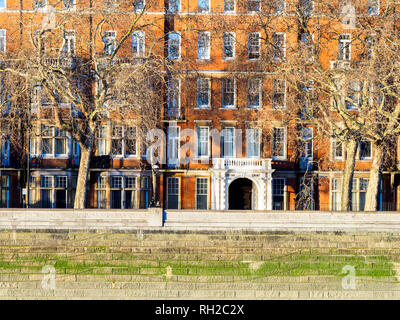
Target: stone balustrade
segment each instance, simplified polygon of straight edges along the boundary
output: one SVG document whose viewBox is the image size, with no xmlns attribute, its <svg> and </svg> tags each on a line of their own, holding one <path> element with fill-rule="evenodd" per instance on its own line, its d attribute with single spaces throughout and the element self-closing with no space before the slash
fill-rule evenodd
<svg viewBox="0 0 400 320">
<path fill-rule="evenodd" d="M 250 169 L 271 169 L 271 159 L 266 159 L 246 158 L 213 158 L 213 169 L 222 169 L 226 170 L 233 169 L 239 170 L 241 169 L 245 170 Z"/>
</svg>

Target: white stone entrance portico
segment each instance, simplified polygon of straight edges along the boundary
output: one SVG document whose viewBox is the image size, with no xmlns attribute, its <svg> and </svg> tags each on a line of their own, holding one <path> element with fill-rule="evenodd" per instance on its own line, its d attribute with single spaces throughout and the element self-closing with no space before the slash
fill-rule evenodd
<svg viewBox="0 0 400 320">
<path fill-rule="evenodd" d="M 211 170 L 210 168 L 212 181 L 211 208 L 214 210 L 229 210 L 229 186 L 235 179 L 244 178 L 251 180 L 256 189 L 254 193 L 253 200 L 252 209 L 257 210 L 272 210 L 272 174 L 274 170 L 271 169 L 271 159 L 232 158 L 215 158 L 213 161 L 213 166 Z"/>
</svg>

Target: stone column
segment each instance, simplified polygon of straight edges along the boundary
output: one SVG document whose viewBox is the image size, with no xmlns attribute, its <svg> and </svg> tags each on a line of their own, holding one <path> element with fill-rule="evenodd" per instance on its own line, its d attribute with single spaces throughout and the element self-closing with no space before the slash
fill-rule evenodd
<svg viewBox="0 0 400 320">
<path fill-rule="evenodd" d="M 220 190 L 221 178 L 219 177 L 220 173 L 214 172 L 212 174 L 212 191 L 211 196 L 212 194 L 211 203 L 211 209 L 214 210 L 220 210 Z"/>
<path fill-rule="evenodd" d="M 256 185 L 258 189 L 258 192 L 257 197 L 258 195 L 257 204 L 257 210 L 266 210 L 266 190 L 267 180 L 264 174 L 262 174 L 260 178 L 257 178 L 257 182 L 258 182 Z"/>
<path fill-rule="evenodd" d="M 270 172 L 267 174 L 266 189 L 266 210 L 272 210 L 272 175 Z"/>
<path fill-rule="evenodd" d="M 221 175 L 221 180 L 220 184 L 221 186 L 221 190 L 220 194 L 221 198 L 220 209 L 223 210 L 228 210 L 228 204 L 229 192 L 228 187 L 229 183 L 228 182 L 228 178 L 226 174 Z"/>
</svg>

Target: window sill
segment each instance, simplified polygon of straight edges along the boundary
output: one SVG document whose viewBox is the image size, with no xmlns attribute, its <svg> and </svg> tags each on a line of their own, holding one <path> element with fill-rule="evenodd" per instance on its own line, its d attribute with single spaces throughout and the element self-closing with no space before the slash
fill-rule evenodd
<svg viewBox="0 0 400 320">
<path fill-rule="evenodd" d="M 210 110 L 212 109 L 211 106 L 197 106 L 193 108 L 196 110 Z"/>
<path fill-rule="evenodd" d="M 192 159 L 195 161 L 202 161 L 206 160 L 208 161 L 210 160 L 210 156 L 197 156 Z"/>
<path fill-rule="evenodd" d="M 221 107 L 218 109 L 225 110 L 237 110 L 237 107 L 231 106 L 233 107 L 229 106 L 224 106 L 226 107 Z"/>
<path fill-rule="evenodd" d="M 272 106 L 272 109 L 275 110 L 285 110 L 286 108 L 286 106 Z"/>
<path fill-rule="evenodd" d="M 196 61 L 198 63 L 209 63 L 213 60 L 210 58 L 197 58 Z"/>
</svg>

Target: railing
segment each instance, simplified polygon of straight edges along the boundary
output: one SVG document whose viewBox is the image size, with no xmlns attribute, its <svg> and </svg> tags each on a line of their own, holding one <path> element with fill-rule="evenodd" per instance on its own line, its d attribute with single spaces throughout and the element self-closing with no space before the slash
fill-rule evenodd
<svg viewBox="0 0 400 320">
<path fill-rule="evenodd" d="M 344 60 L 334 60 L 330 61 L 331 70 L 338 69 L 350 69 L 352 65 L 352 61 Z"/>
<path fill-rule="evenodd" d="M 213 169 L 240 169 L 244 170 L 251 169 L 271 169 L 271 159 L 263 159 L 243 158 L 213 158 Z"/>
<path fill-rule="evenodd" d="M 101 65 L 105 66 L 112 65 L 110 66 L 119 65 L 139 65 L 144 63 L 145 62 L 145 58 L 139 57 L 114 57 L 112 60 L 106 57 L 104 58 L 100 58 L 99 61 Z"/>
<path fill-rule="evenodd" d="M 45 57 L 47 58 L 43 58 L 42 63 L 45 65 L 52 67 L 64 68 L 69 69 L 75 68 L 76 64 L 76 59 L 72 57 L 58 57 L 54 58 L 50 57 Z"/>
</svg>

